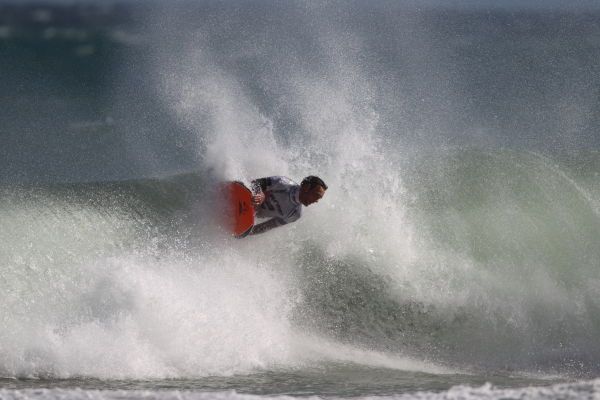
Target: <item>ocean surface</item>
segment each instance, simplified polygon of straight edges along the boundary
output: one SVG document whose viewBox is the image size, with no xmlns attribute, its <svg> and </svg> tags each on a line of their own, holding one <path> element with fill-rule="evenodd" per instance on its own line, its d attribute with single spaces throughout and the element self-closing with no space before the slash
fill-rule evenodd
<svg viewBox="0 0 600 400">
<path fill-rule="evenodd" d="M 0 9 L 0 400 L 158 400 L 327 398 L 332 399 L 599 399 L 600 386 L 600 8 L 592 4 L 455 2 L 337 1 L 1 1 Z M 330 187 L 322 201 L 305 209 L 302 220 L 263 235 L 236 240 L 223 233 L 215 219 L 217 182 L 282 174 L 298 181 L 308 174 L 320 175 Z"/>
</svg>

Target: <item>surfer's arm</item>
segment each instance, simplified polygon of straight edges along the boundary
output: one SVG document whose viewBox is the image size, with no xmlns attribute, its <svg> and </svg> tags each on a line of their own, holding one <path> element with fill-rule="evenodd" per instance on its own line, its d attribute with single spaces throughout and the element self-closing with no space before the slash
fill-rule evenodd
<svg viewBox="0 0 600 400">
<path fill-rule="evenodd" d="M 274 228 L 285 224 L 285 222 L 279 218 L 272 218 L 272 219 L 254 226 L 251 231 L 249 235 L 254 235 L 258 234 L 263 233 Z"/>
</svg>

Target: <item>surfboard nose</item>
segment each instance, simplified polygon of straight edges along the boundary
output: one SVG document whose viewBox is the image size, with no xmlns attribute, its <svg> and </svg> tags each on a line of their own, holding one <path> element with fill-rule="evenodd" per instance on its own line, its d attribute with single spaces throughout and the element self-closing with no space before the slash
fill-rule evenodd
<svg viewBox="0 0 600 400">
<path fill-rule="evenodd" d="M 222 197 L 221 204 L 222 226 L 235 237 L 243 237 L 248 234 L 254 224 L 254 208 L 252 205 L 252 192 L 241 182 L 234 181 L 222 183 L 221 192 Z"/>
</svg>

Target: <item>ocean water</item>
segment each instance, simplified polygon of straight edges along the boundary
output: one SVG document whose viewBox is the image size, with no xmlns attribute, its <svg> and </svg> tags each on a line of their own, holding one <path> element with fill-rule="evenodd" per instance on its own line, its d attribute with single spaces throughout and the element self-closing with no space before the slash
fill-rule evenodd
<svg viewBox="0 0 600 400">
<path fill-rule="evenodd" d="M 35 400 L 363 398 L 390 399 L 594 399 L 600 397 L 600 75 L 600 10 L 592 5 L 452 3 L 307 1 L 295 3 L 190 1 L 163 2 L 75 1 L 20 2 L 0 1 L 0 400 Z M 297 181 L 310 174 L 320 175 L 330 187 L 322 201 L 305 209 L 302 220 L 263 235 L 236 240 L 223 233 L 216 222 L 214 188 L 219 181 L 283 174 Z"/>
</svg>

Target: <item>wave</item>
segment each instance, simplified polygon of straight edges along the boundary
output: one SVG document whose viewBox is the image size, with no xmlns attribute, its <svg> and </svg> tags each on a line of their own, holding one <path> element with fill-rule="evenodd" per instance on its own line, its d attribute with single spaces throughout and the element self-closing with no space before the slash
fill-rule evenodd
<svg viewBox="0 0 600 400">
<path fill-rule="evenodd" d="M 583 150 L 596 145 L 597 102 L 582 71 L 594 71 L 597 63 L 588 63 L 598 28 L 592 17 L 567 14 L 422 11 L 385 3 L 370 9 L 361 3 L 253 4 L 234 6 L 184 2 L 173 5 L 109 7 L 107 29 L 81 27 L 80 35 L 62 37 L 26 10 L 27 23 L 6 37 L 12 66 L 2 78 L 19 98 L 4 110 L 7 133 L 1 149 L 6 166 L 0 195 L 0 278 L 4 288 L 0 305 L 0 375 L 7 377 L 177 378 L 245 373 L 258 369 L 295 368 L 324 362 L 379 363 L 390 368 L 433 371 L 481 369 L 592 375 L 600 370 L 599 220 L 598 152 Z M 297 180 L 311 173 L 323 177 L 330 187 L 323 202 L 308 209 L 300 221 L 260 236 L 235 241 L 214 230 L 212 188 L 217 181 L 283 174 Z M 47 51 L 39 62 L 21 48 L 22 40 Z M 96 8 L 58 7 L 55 14 L 88 13 Z M 122 30 L 140 40 L 115 42 L 114 35 Z M 514 57 L 523 51 L 515 37 L 527 36 L 527 57 Z M 67 79 L 60 66 L 66 61 L 75 72 Z M 550 47 L 557 54 L 550 66 L 546 52 Z M 58 51 L 46 47 L 55 39 Z"/>
<path fill-rule="evenodd" d="M 6 328 L 0 335 L 3 352 L 0 363 L 3 376 L 179 377 L 237 373 L 258 368 L 295 367 L 328 360 L 365 363 L 367 351 L 424 361 L 428 367 L 399 362 L 398 369 L 464 368 L 515 369 L 554 372 L 588 373 L 598 370 L 599 309 L 596 274 L 600 253 L 595 245 L 600 229 L 600 219 L 591 198 L 577 180 L 549 159 L 535 154 L 470 150 L 412 162 L 413 169 L 404 168 L 405 193 L 391 200 L 403 205 L 401 216 L 385 208 L 365 207 L 363 202 L 372 192 L 354 193 L 355 199 L 333 189 L 328 206 L 308 210 L 305 220 L 265 236 L 236 241 L 210 232 L 200 206 L 206 182 L 198 173 L 153 180 L 5 189 L 0 216 L 3 227 L 2 277 L 6 290 L 0 311 Z M 351 347 L 315 346 L 325 339 Z M 389 227 L 395 217 L 402 217 L 403 225 Z M 401 229 L 411 235 L 397 236 L 389 229 Z M 344 227 L 343 232 L 321 226 Z"/>
</svg>

